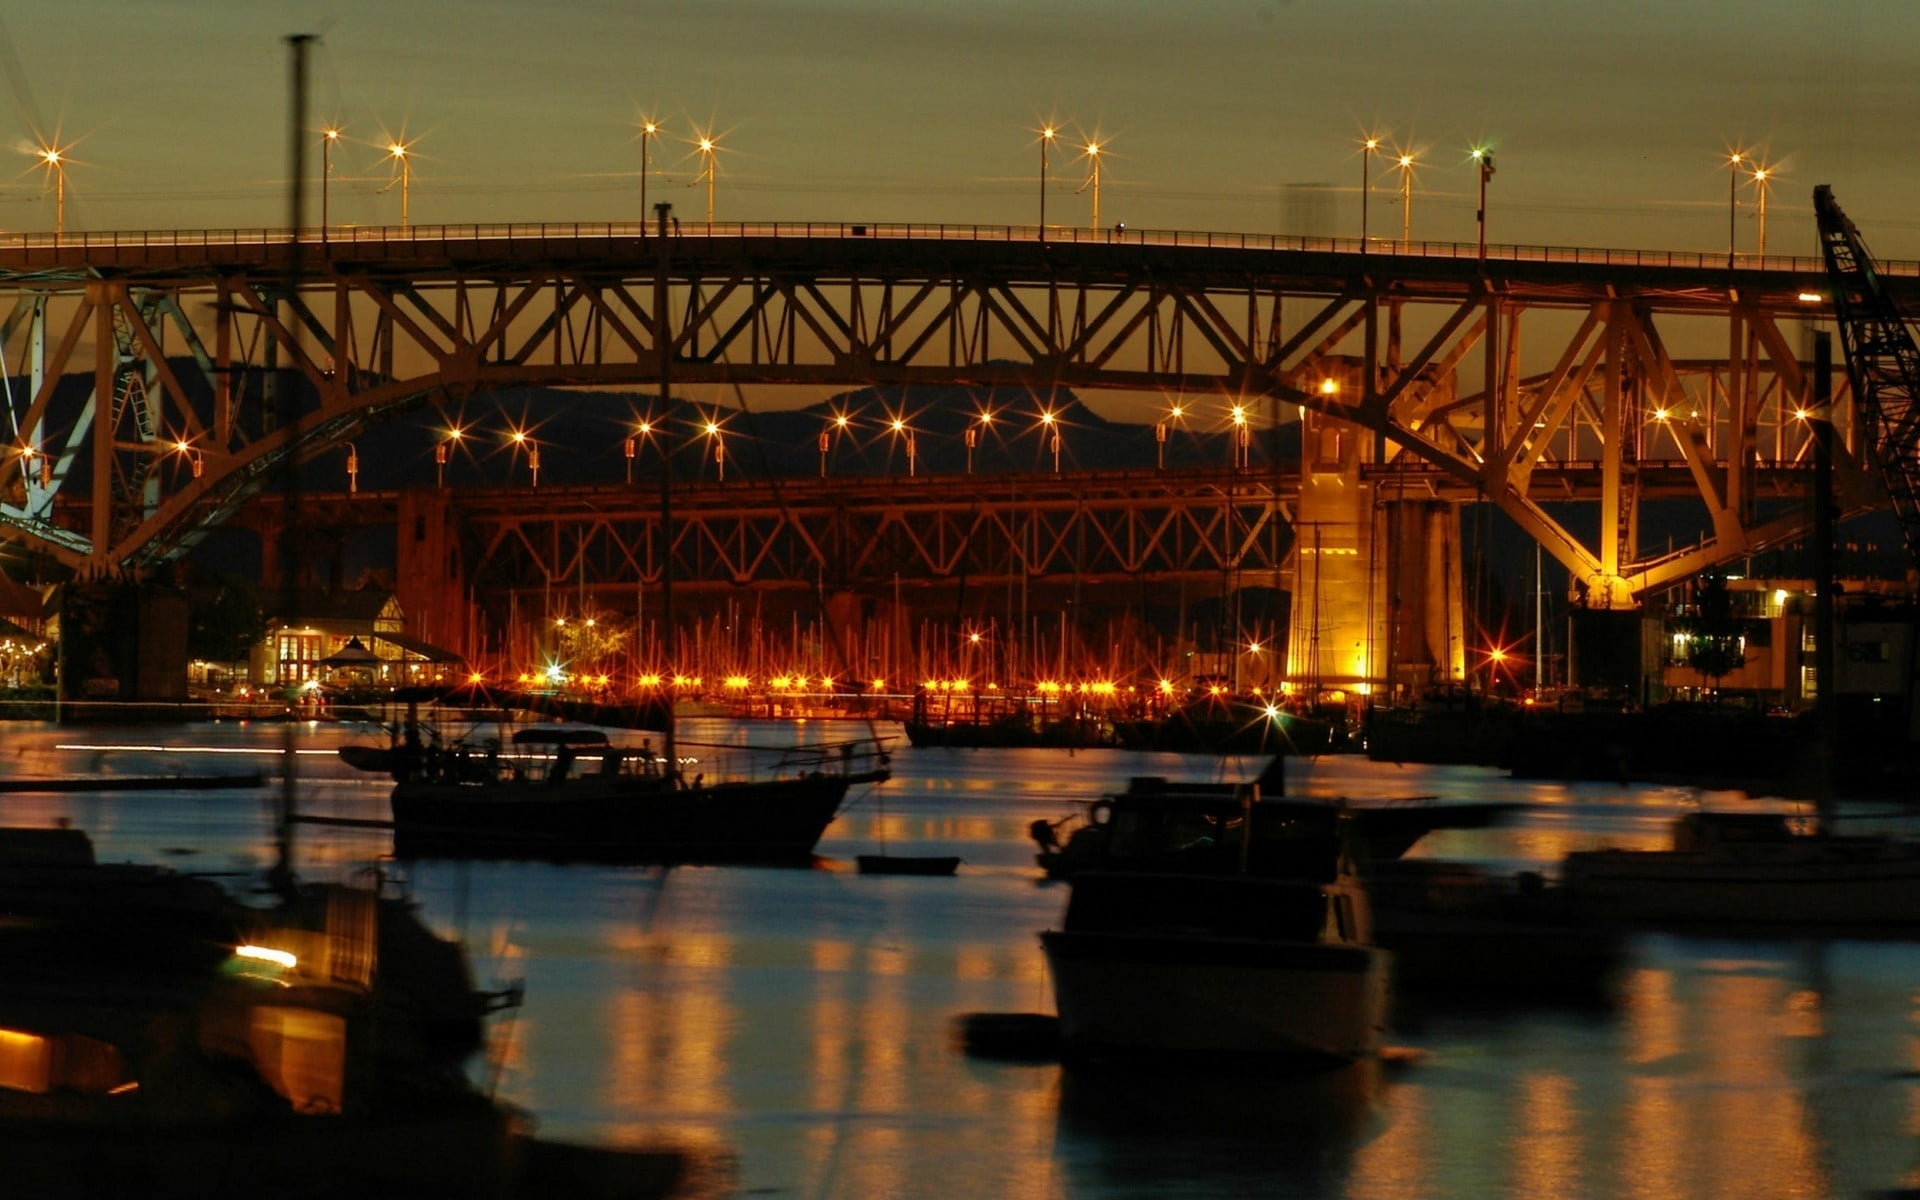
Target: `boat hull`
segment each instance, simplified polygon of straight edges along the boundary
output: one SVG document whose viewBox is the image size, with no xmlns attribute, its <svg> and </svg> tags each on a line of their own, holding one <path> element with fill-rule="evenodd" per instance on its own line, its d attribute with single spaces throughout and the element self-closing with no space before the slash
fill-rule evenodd
<svg viewBox="0 0 1920 1200">
<path fill-rule="evenodd" d="M 1374 947 L 1347 944 L 1275 943 L 1243 938 L 1197 937 L 1182 933 L 1046 931 L 1041 936 L 1053 983 L 1063 1049 L 1068 1057 L 1099 1061 L 1168 1058 L 1222 1061 L 1260 1060 L 1305 1068 L 1332 1065 L 1377 1055 L 1388 1018 L 1389 956 Z"/>
<path fill-rule="evenodd" d="M 402 782 L 391 797 L 396 853 L 400 858 L 479 858 L 628 863 L 656 862 L 807 863 L 854 780 L 847 775 L 809 775 L 788 779 L 669 788 L 655 778 L 584 780 L 555 785 L 535 780 L 478 785 L 449 782 Z"/>
<path fill-rule="evenodd" d="M 1579 913 L 1590 918 L 1626 922 L 1706 923 L 1753 926 L 1850 927 L 1887 929 L 1920 927 L 1920 853 L 1882 855 L 1812 847 L 1801 853 L 1743 856 L 1665 851 L 1591 851 L 1567 856 L 1563 882 Z"/>
</svg>

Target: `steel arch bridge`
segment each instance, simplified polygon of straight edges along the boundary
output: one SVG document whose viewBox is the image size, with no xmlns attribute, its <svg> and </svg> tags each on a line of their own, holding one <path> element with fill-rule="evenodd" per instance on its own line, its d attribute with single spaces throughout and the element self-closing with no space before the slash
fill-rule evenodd
<svg viewBox="0 0 1920 1200">
<path fill-rule="evenodd" d="M 647 388 L 669 370 L 676 385 L 960 385 L 1126 391 L 1175 402 L 1294 406 L 1319 424 L 1373 434 L 1368 462 L 1436 476 L 1500 507 L 1586 586 L 1590 604 L 1624 608 L 1639 595 L 1802 531 L 1802 505 L 1768 504 L 1764 487 L 1807 458 L 1807 371 L 1795 346 L 1795 322 L 1829 315 L 1820 260 L 1525 247 L 1366 246 L 1350 241 L 1126 230 L 1110 235 L 1014 228 L 863 225 L 690 226 L 662 236 L 633 224 L 94 235 L 0 238 L 0 311 L 13 452 L 0 461 L 0 534 L 93 579 L 135 574 L 179 554 L 270 482 L 279 463 L 306 458 L 414 405 L 517 385 Z M 1682 463 L 1712 536 L 1678 552 L 1643 548 L 1637 523 L 1648 468 Z M 1572 474 L 1599 500 L 1593 529 L 1577 531 L 1548 513 Z M 1866 477 L 1852 456 L 1841 467 L 1862 505 Z M 1882 264 L 1911 292 L 1912 264 Z"/>
</svg>

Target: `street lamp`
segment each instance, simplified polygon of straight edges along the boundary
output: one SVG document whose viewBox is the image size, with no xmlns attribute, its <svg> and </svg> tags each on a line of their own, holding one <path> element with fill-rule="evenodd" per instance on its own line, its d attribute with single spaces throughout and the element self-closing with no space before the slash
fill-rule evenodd
<svg viewBox="0 0 1920 1200">
<path fill-rule="evenodd" d="M 639 442 L 643 439 L 651 439 L 653 432 L 653 423 L 647 419 L 642 419 L 637 423 L 634 433 L 624 439 L 623 451 L 626 462 L 626 483 L 631 484 L 634 478 L 634 472 Z"/>
<path fill-rule="evenodd" d="M 349 481 L 349 491 L 350 495 L 358 493 L 359 460 L 355 444 L 350 441 L 345 443 L 347 451 L 346 470 Z"/>
<path fill-rule="evenodd" d="M 1486 255 L 1486 196 L 1487 184 L 1495 171 L 1493 152 L 1484 148 L 1475 148 L 1470 154 L 1478 169 L 1478 206 L 1476 215 L 1478 238 L 1477 258 L 1484 263 Z"/>
<path fill-rule="evenodd" d="M 1050 407 L 1040 413 L 1040 424 L 1046 432 L 1053 461 L 1053 471 L 1057 476 L 1060 472 L 1060 459 L 1062 443 L 1061 435 L 1057 427 L 1057 416 Z"/>
<path fill-rule="evenodd" d="M 842 411 L 835 413 L 831 422 L 819 435 L 819 450 L 821 457 L 820 471 L 822 478 L 827 478 L 828 472 L 830 450 L 846 433 L 850 426 L 850 417 Z"/>
<path fill-rule="evenodd" d="M 447 431 L 447 436 L 435 445 L 436 485 L 443 488 L 446 467 L 450 458 L 451 448 L 460 441 L 463 432 L 458 428 L 452 428 Z"/>
<path fill-rule="evenodd" d="M 53 175 L 55 182 L 56 208 L 56 223 L 55 236 L 56 242 L 64 235 L 65 154 L 60 148 L 50 145 L 42 145 L 36 152 L 46 170 Z"/>
<path fill-rule="evenodd" d="M 1044 243 L 1046 236 L 1046 220 L 1045 216 L 1050 150 L 1059 130 L 1049 124 L 1041 129 L 1039 143 L 1040 150 L 1039 239 Z"/>
<path fill-rule="evenodd" d="M 172 450 L 188 462 L 192 479 L 198 479 L 202 477 L 204 470 L 204 454 L 195 447 L 188 440 L 180 439 L 173 443 Z"/>
<path fill-rule="evenodd" d="M 387 149 L 388 156 L 397 164 L 402 195 L 401 227 L 404 231 L 410 229 L 410 147 L 406 144 L 396 141 L 390 143 Z"/>
<path fill-rule="evenodd" d="M 968 426 L 963 435 L 966 449 L 966 470 L 969 475 L 973 473 L 974 452 L 977 446 L 981 432 L 990 429 L 993 417 L 991 410 L 983 410 L 977 414 L 976 422 Z"/>
<path fill-rule="evenodd" d="M 1403 207 L 1403 226 L 1401 248 L 1402 253 L 1406 253 L 1410 246 L 1410 220 L 1412 191 L 1411 187 L 1412 169 L 1415 164 L 1414 156 L 1409 153 L 1402 153 L 1397 158 L 1396 165 L 1402 174 L 1401 188 Z"/>
<path fill-rule="evenodd" d="M 721 427 L 718 422 L 710 418 L 703 427 L 703 433 L 712 441 L 714 448 L 714 459 L 716 463 L 718 481 L 724 482 L 724 473 L 725 451 Z"/>
<path fill-rule="evenodd" d="M 510 441 L 517 447 L 527 448 L 530 473 L 530 486 L 537 488 L 540 467 L 539 444 L 523 430 L 515 429 L 510 435 Z"/>
<path fill-rule="evenodd" d="M 1770 169 L 1758 166 L 1752 173 L 1758 195 L 1756 215 L 1757 221 L 1757 235 L 1756 252 L 1758 257 L 1764 260 L 1766 253 L 1766 213 L 1770 174 Z"/>
<path fill-rule="evenodd" d="M 696 185 L 704 179 L 706 186 L 706 221 L 709 226 L 713 223 L 716 168 L 717 142 L 711 135 L 700 134 L 696 142 L 696 150 L 701 156 L 704 164 L 701 172 L 694 181 Z"/>
<path fill-rule="evenodd" d="M 1730 270 L 1734 267 L 1737 247 L 1737 197 L 1738 175 L 1741 164 L 1748 159 L 1744 151 L 1734 151 L 1729 154 L 1729 243 L 1728 266 Z"/>
<path fill-rule="evenodd" d="M 657 134 L 660 128 L 657 122 L 651 119 L 646 119 L 641 122 L 641 165 L 640 194 L 642 218 L 640 224 L 641 236 L 645 238 L 647 230 L 647 189 L 649 170 L 649 154 L 650 142 Z"/>
<path fill-rule="evenodd" d="M 1250 466 L 1250 427 L 1245 404 L 1233 404 L 1231 408 L 1232 440 L 1232 454 L 1233 464 L 1236 468 Z"/>
<path fill-rule="evenodd" d="M 329 186 L 331 174 L 331 155 L 333 147 L 340 139 L 342 132 L 341 128 L 329 126 L 322 131 L 323 166 L 321 196 L 322 200 L 321 213 L 321 239 L 324 245 L 329 240 Z"/>
<path fill-rule="evenodd" d="M 1366 253 L 1368 246 L 1368 223 L 1370 192 L 1370 167 L 1371 159 L 1379 149 L 1380 139 L 1376 136 L 1369 136 L 1363 140 L 1363 178 L 1361 198 L 1361 253 Z"/>
<path fill-rule="evenodd" d="M 1102 147 L 1097 140 L 1091 140 L 1085 145 L 1084 155 L 1089 161 L 1089 176 L 1079 190 L 1085 191 L 1091 188 L 1091 207 L 1090 230 L 1097 232 L 1100 227 L 1100 168 Z"/>
<path fill-rule="evenodd" d="M 889 427 L 897 442 L 904 437 L 909 476 L 916 475 L 917 446 L 914 433 L 903 417 L 896 416 L 891 419 Z"/>
</svg>

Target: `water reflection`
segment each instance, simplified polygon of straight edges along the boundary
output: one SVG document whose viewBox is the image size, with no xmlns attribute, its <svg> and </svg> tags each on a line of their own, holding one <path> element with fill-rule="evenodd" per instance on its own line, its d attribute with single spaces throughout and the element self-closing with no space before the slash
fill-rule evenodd
<svg viewBox="0 0 1920 1200">
<path fill-rule="evenodd" d="M 1371 1062 L 1304 1076 L 1141 1073 L 1073 1068 L 1059 1073 L 1057 1158 L 1063 1169 L 1063 1193 L 1070 1196 L 1185 1195 L 1307 1197 L 1337 1194 L 1359 1147 L 1383 1128 L 1374 1113 L 1381 1086 L 1381 1064 Z"/>
<path fill-rule="evenodd" d="M 896 852 L 959 852 L 967 861 L 955 879 L 863 877 L 849 870 L 644 869 L 421 863 L 407 869 L 428 918 L 473 946 L 482 983 L 523 975 L 528 999 L 515 1024 L 498 1027 L 500 1094 L 534 1111 L 552 1135 L 636 1145 L 662 1138 L 701 1148 L 727 1191 L 799 1197 L 962 1196 L 1004 1200 L 1111 1200 L 1129 1196 L 1244 1195 L 1395 1200 L 1483 1195 L 1620 1197 L 1861 1195 L 1920 1182 L 1920 994 L 1910 945 L 1638 938 L 1612 1010 L 1573 1012 L 1520 1005 L 1427 1013 L 1396 1035 L 1422 1056 L 1384 1078 L 1143 1080 L 968 1058 L 955 1047 L 951 1023 L 960 1013 L 1047 1011 L 1051 1000 L 1035 935 L 1058 920 L 1067 890 L 1038 887 L 1026 825 L 1141 776 L 1248 778 L 1259 763 L 1116 753 L 901 751 L 885 799 L 885 838 Z M 1295 794 L 1524 801 L 1530 807 L 1516 826 L 1439 834 L 1421 852 L 1531 869 L 1597 843 L 1657 844 L 1690 795 L 1670 789 L 1514 781 L 1486 771 L 1327 759 L 1288 765 Z M 92 832 L 103 855 L 217 871 L 268 861 L 270 788 L 257 792 L 0 795 L 0 818 L 39 825 L 66 817 Z M 300 726 L 144 731 L 140 743 L 273 750 L 289 732 L 302 750 L 302 805 L 331 816 L 383 817 L 388 784 L 344 771 L 330 753 L 354 732 Z M 381 830 L 303 830 L 301 866 L 315 873 L 364 865 L 388 849 Z M 841 867 L 879 841 L 881 808 L 867 797 L 833 824 L 820 852 Z M 58 732 L 8 729 L 10 769 L 76 770 L 87 758 L 53 751 Z M 130 759 L 114 769 L 147 772 L 160 766 Z"/>
</svg>

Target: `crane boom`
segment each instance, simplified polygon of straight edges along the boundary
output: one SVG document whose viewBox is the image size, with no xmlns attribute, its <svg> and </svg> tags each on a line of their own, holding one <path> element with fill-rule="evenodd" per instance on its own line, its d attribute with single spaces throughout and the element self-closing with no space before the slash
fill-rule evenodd
<svg viewBox="0 0 1920 1200">
<path fill-rule="evenodd" d="M 1835 201 L 1830 187 L 1822 184 L 1814 190 L 1814 206 L 1856 414 L 1862 428 L 1861 448 L 1872 455 L 1899 520 L 1910 563 L 1920 567 L 1920 349 L 1852 223 Z"/>
</svg>

